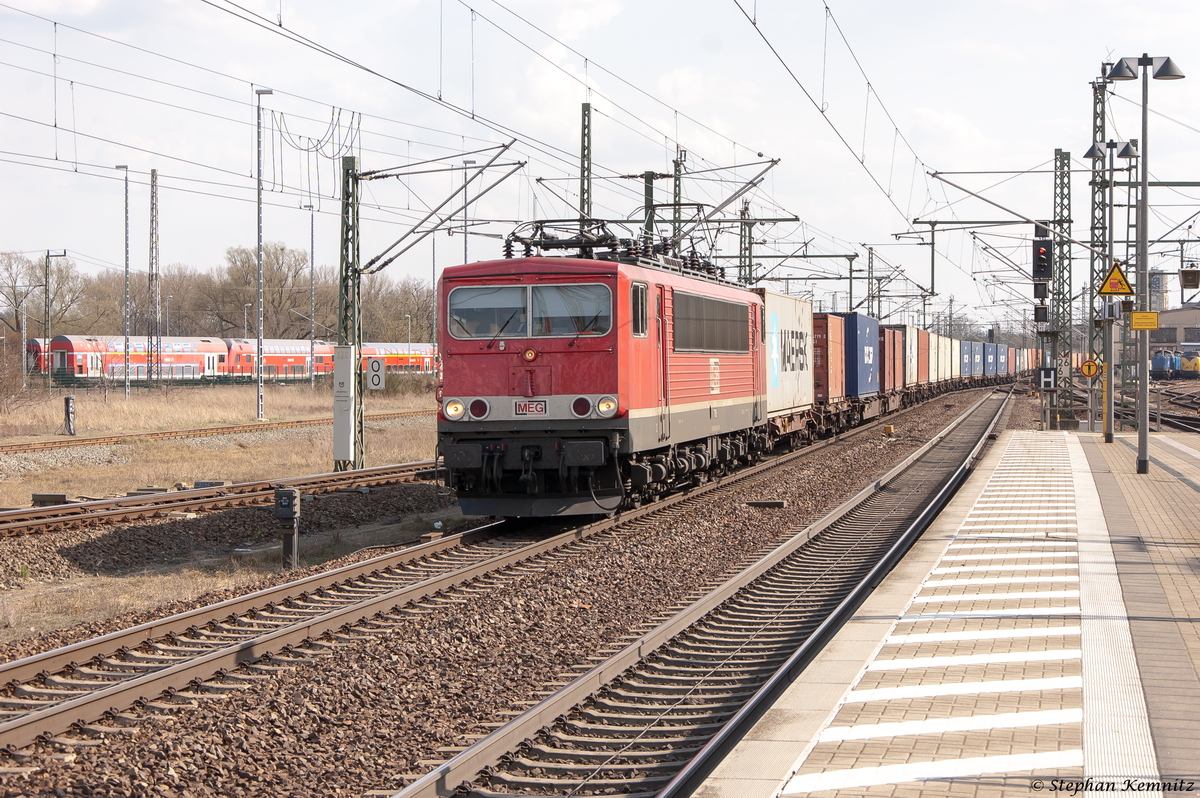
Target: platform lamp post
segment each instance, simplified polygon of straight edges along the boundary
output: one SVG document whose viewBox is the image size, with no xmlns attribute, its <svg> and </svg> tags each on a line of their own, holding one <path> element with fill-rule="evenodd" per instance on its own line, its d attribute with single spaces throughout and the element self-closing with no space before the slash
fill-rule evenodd
<svg viewBox="0 0 1200 798">
<path fill-rule="evenodd" d="M 257 419 L 261 421 L 265 419 L 264 408 L 263 329 L 264 313 L 263 302 L 264 294 L 262 229 L 263 225 L 262 174 L 262 131 L 261 96 L 274 94 L 272 89 L 256 89 L 257 169 L 257 312 L 258 319 L 256 359 L 255 366 L 257 382 Z"/>
<path fill-rule="evenodd" d="M 1151 57 L 1144 54 L 1138 58 L 1122 59 L 1116 62 L 1106 77 L 1113 81 L 1132 80 L 1137 78 L 1136 66 L 1142 69 L 1141 134 L 1139 144 L 1141 149 L 1140 182 L 1136 216 L 1137 238 L 1137 284 L 1136 289 L 1138 310 L 1144 312 L 1149 310 L 1148 239 L 1148 113 L 1149 79 L 1182 79 L 1184 75 L 1169 57 Z M 1136 470 L 1138 474 L 1149 474 L 1149 329 L 1137 330 L 1138 374 L 1137 417 L 1138 440 Z"/>
<path fill-rule="evenodd" d="M 1105 259 L 1110 268 L 1115 263 L 1114 242 L 1114 158 L 1121 158 L 1130 161 L 1138 157 L 1137 149 L 1129 142 L 1109 141 L 1103 145 L 1096 141 L 1084 156 L 1094 160 L 1104 159 L 1106 149 L 1108 154 L 1107 201 L 1107 235 L 1105 253 Z M 1113 328 L 1113 320 L 1107 309 L 1112 300 L 1105 297 L 1106 312 L 1103 321 L 1105 326 L 1103 360 L 1105 365 L 1104 410 L 1104 439 L 1106 443 L 1112 443 L 1114 439 L 1114 375 L 1112 364 L 1114 346 L 1112 338 Z"/>
<path fill-rule="evenodd" d="M 129 188 L 128 165 L 117 165 L 113 168 L 124 171 L 125 219 L 125 265 L 124 274 L 125 278 L 124 297 L 124 387 L 126 400 L 130 399 L 129 354 L 130 322 L 130 267 L 129 222 Z"/>
<path fill-rule="evenodd" d="M 168 337 L 170 336 L 169 320 L 169 302 L 173 295 L 169 295 L 166 297 L 165 308 L 165 336 Z"/>
<path fill-rule="evenodd" d="M 315 260 L 315 210 L 313 205 L 309 204 L 302 207 L 310 211 L 310 312 L 309 316 L 310 322 L 310 356 L 309 361 L 310 389 L 315 389 Z"/>
<path fill-rule="evenodd" d="M 243 335 L 243 339 L 248 339 L 248 308 L 254 305 L 251 303 L 247 303 L 243 305 L 244 313 Z"/>
<path fill-rule="evenodd" d="M 408 326 L 408 339 L 406 355 L 411 358 L 411 314 L 404 314 L 404 318 L 407 320 Z"/>
</svg>

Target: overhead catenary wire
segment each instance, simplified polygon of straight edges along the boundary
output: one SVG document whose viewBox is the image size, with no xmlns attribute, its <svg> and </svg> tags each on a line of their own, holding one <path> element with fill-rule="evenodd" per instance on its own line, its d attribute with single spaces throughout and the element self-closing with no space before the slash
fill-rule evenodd
<svg viewBox="0 0 1200 798">
<path fill-rule="evenodd" d="M 158 54 L 144 48 L 135 48 L 134 49 L 144 52 L 151 55 L 168 58 L 168 59 L 178 63 L 184 64 L 194 68 L 204 69 L 212 74 L 218 75 L 226 79 L 241 80 L 233 76 L 216 70 L 209 70 L 203 67 L 199 67 L 198 65 L 190 64 L 180 59 L 175 58 L 168 56 L 161 56 L 161 54 Z M 279 168 L 281 169 L 283 165 L 283 161 L 277 161 L 276 157 L 272 157 L 271 162 L 272 170 Z M 560 157 L 556 151 L 555 153 L 556 148 L 551 148 L 548 153 L 551 157 L 552 160 L 560 160 Z M 126 46 L 123 42 L 117 42 L 107 37 L 99 36 L 103 40 L 112 42 L 112 43 L 121 45 Z M 335 57 L 338 57 L 336 53 L 333 53 L 326 48 L 323 48 L 317 44 L 316 48 L 325 52 L 330 53 Z M 272 126 L 272 129 L 278 128 L 282 131 L 286 127 L 282 124 L 277 124 Z M 290 143 L 293 145 L 297 145 L 299 143 L 293 136 L 287 135 L 291 139 Z M 90 32 L 75 28 L 71 28 L 74 30 L 78 30 L 78 31 L 87 35 L 96 35 L 90 33 Z M 297 37 L 289 34 L 288 38 L 296 41 Z M 37 15 L 29 15 L 35 18 L 46 20 L 44 18 Z M 247 10 L 241 9 L 235 4 L 229 4 L 238 8 L 244 12 Z M 220 97 L 220 95 L 215 95 L 209 92 L 209 96 Z M 362 68 L 361 66 L 350 60 L 349 63 L 353 63 L 360 68 Z M 243 101 L 242 105 L 248 107 L 249 107 L 249 103 L 244 103 Z M 194 162 L 196 166 L 203 166 L 205 165 Z M 119 142 L 113 142 L 110 138 L 108 141 L 119 145 Z M 629 196 L 634 196 L 634 192 L 628 192 Z M 239 15 L 238 14 L 239 18 L 245 19 L 246 17 Z M 271 145 L 273 146 L 275 142 L 272 138 Z M 527 139 L 530 137 L 526 137 L 522 136 L 523 139 Z M 300 146 L 302 148 L 305 146 L 301 143 Z M 248 124 L 248 122 L 242 122 L 242 124 Z M 98 139 L 102 139 L 105 137 L 98 137 Z M 282 94 L 287 94 L 284 92 L 279 92 Z M 215 5 L 210 2 L 209 5 Z M 119 70 L 115 71 L 122 72 L 124 71 Z M 228 98 L 220 98 L 223 99 L 228 100 Z M 180 159 L 186 161 L 189 159 Z M 311 189 L 306 189 L 307 191 L 311 191 Z M 272 176 L 274 176 L 274 172 L 272 172 Z M 304 37 L 298 37 L 301 39 Z M 35 47 L 30 49 L 36 49 Z M 141 77 L 140 75 L 135 77 Z M 163 82 L 165 84 L 169 82 Z M 185 86 L 180 88 L 186 88 Z M 181 107 L 180 105 L 175 107 Z M 218 114 L 213 116 L 219 116 Z M 133 74 L 131 73 L 125 73 L 128 74 Z M 287 132 L 290 134 L 290 131 Z"/>
</svg>

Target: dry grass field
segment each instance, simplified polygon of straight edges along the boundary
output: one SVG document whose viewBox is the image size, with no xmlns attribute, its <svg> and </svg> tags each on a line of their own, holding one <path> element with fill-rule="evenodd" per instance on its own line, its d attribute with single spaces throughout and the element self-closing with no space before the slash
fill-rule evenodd
<svg viewBox="0 0 1200 798">
<path fill-rule="evenodd" d="M 55 389 L 49 394 L 38 392 L 28 394 L 0 419 L 0 439 L 7 443 L 52 438 L 63 433 L 63 396 L 75 396 L 77 434 L 81 436 L 107 435 L 257 422 L 256 388 L 252 385 L 233 386 L 195 387 L 170 386 L 160 389 L 135 389 L 127 401 L 121 387 L 105 391 L 98 388 Z M 267 385 L 263 394 L 266 420 L 292 420 L 332 417 L 332 393 L 326 385 L 311 389 L 305 385 Z M 434 408 L 432 392 L 367 391 L 366 413 L 379 413 Z"/>
<path fill-rule="evenodd" d="M 69 497 L 123 494 L 137 488 L 218 479 L 241 482 L 333 471 L 331 424 L 307 428 L 171 441 L 139 441 L 129 445 L 64 449 L 26 455 L 0 455 L 0 507 L 28 506 L 32 493 L 65 493 Z M 80 437 L 254 422 L 256 393 L 254 386 L 219 387 L 137 392 L 127 403 L 121 393 L 76 393 L 76 425 Z M 367 466 L 431 459 L 436 446 L 434 416 L 367 423 Z M 62 398 L 56 396 L 20 407 L 0 422 L 0 441 L 13 442 L 53 438 L 62 424 Z M 330 392 L 292 386 L 269 389 L 264 396 L 268 420 L 320 418 L 332 416 Z M 431 394 L 368 397 L 366 412 L 375 413 L 433 408 Z"/>
</svg>

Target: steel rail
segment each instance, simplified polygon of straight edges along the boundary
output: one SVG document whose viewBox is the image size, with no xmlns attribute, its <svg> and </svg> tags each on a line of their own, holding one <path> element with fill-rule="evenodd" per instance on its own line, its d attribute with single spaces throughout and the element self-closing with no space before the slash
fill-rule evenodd
<svg viewBox="0 0 1200 798">
<path fill-rule="evenodd" d="M 136 702 L 190 683 L 203 680 L 330 632 L 349 627 L 361 621 L 564 546 L 583 538 L 578 529 L 510 551 L 286 626 L 113 684 L 0 723 L 0 747 L 20 748 L 40 739 L 47 739 Z M 69 667 L 87 654 L 95 661 L 101 651 L 118 652 L 162 638 L 154 632 L 196 629 L 199 624 L 227 618 L 235 607 L 253 604 L 249 611 L 271 605 L 270 598 L 294 597 L 297 584 L 307 593 L 321 585 L 328 587 L 333 572 L 167 619 L 5 665 L 0 671 L 0 677 L 45 672 L 51 667 Z M 412 560 L 436 551 L 444 551 L 462 542 L 460 536 L 376 559 L 363 577 L 382 571 L 381 562 L 390 558 Z M 362 564 L 343 569 L 338 585 L 348 582 L 344 574 L 353 568 L 363 572 Z M 472 532 L 467 537 L 486 533 Z"/>
<path fill-rule="evenodd" d="M 0 454 L 19 454 L 39 451 L 86 446 L 127 444 L 139 440 L 181 439 L 222 435 L 239 434 L 333 424 L 332 418 L 268 422 L 177 430 L 169 430 L 118 435 L 0 444 Z M 367 421 L 382 421 L 436 414 L 436 409 L 415 411 L 401 411 L 366 415 Z"/>
<path fill-rule="evenodd" d="M 436 461 L 421 461 L 412 463 L 374 467 L 349 471 L 234 484 L 225 486 L 175 491 L 56 505 L 0 511 L 0 537 L 53 531 L 64 526 L 78 527 L 93 523 L 152 517 L 175 511 L 205 510 L 271 503 L 275 487 L 294 487 L 310 493 L 321 493 L 351 488 L 390 484 L 417 480 L 436 471 Z"/>
<path fill-rule="evenodd" d="M 22 659 L 0 664 L 0 684 L 19 683 L 119 649 L 132 649 L 152 640 L 200 626 L 209 621 L 236 615 L 307 592 L 313 592 L 459 546 L 483 540 L 496 534 L 497 523 L 493 523 L 343 567 L 160 619 Z"/>
<path fill-rule="evenodd" d="M 880 493 L 886 485 L 953 433 L 994 394 L 982 398 L 934 438 L 855 496 L 736 576 L 654 629 L 646 633 L 507 724 L 419 778 L 406 788 L 394 794 L 394 798 L 441 798 L 457 794 L 463 785 L 508 758 L 518 744 L 533 737 L 541 730 L 701 620 L 853 511 Z M 885 574 L 891 563 L 907 546 L 898 542 L 892 548 L 885 565 L 883 560 L 872 568 L 863 583 L 872 586 Z M 987 438 L 984 433 L 942 491 L 952 491 Z M 862 600 L 869 587 L 861 587 L 835 611 L 842 617 Z M 945 499 L 938 497 L 918 517 L 926 522 L 939 511 Z M 837 622 L 827 622 L 818 629 L 824 639 Z M 1007 395 L 985 429 L 991 429 L 1007 401 Z"/>
</svg>

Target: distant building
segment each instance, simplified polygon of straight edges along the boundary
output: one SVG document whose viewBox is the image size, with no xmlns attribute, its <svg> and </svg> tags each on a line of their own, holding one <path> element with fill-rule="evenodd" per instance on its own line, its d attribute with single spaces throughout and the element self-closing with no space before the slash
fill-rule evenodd
<svg viewBox="0 0 1200 798">
<path fill-rule="evenodd" d="M 1169 279 L 1170 273 L 1158 270 L 1150 270 L 1149 274 L 1150 282 L 1150 310 L 1160 312 L 1165 311 L 1170 308 Z"/>
<path fill-rule="evenodd" d="M 1200 350 L 1200 304 L 1189 304 L 1182 307 L 1159 312 L 1159 329 L 1150 332 L 1151 348 L 1169 348 L 1179 350 Z"/>
</svg>

